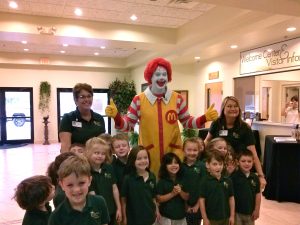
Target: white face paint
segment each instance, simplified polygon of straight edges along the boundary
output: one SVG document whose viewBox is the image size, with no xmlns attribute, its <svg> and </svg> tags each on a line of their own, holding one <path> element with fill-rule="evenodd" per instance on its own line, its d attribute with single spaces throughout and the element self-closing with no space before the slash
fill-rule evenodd
<svg viewBox="0 0 300 225">
<path fill-rule="evenodd" d="M 152 77 L 151 80 L 152 84 L 151 89 L 152 93 L 157 94 L 162 94 L 166 92 L 166 88 L 168 81 L 168 76 L 167 71 L 164 67 L 160 66 L 158 66 L 154 72 Z"/>
</svg>

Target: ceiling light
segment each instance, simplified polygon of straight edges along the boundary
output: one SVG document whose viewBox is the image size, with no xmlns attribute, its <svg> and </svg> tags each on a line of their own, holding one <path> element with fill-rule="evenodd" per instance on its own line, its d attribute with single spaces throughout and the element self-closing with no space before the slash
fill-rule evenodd
<svg viewBox="0 0 300 225">
<path fill-rule="evenodd" d="M 25 48 L 24 51 L 29 51 L 29 49 Z"/>
<path fill-rule="evenodd" d="M 27 41 L 24 40 L 20 42 L 23 44 L 27 44 Z"/>
<path fill-rule="evenodd" d="M 63 47 L 68 47 L 70 45 L 66 44 L 63 44 Z"/>
<path fill-rule="evenodd" d="M 235 49 L 239 47 L 236 45 L 231 45 L 230 48 Z"/>
<path fill-rule="evenodd" d="M 18 4 L 14 1 L 10 1 L 9 3 L 9 7 L 14 9 L 18 8 Z"/>
<path fill-rule="evenodd" d="M 66 52 L 63 50 L 61 50 L 60 53 L 64 54 Z"/>
<path fill-rule="evenodd" d="M 97 52 L 95 52 L 94 55 L 97 56 L 100 54 Z"/>
<path fill-rule="evenodd" d="M 292 32 L 296 30 L 296 27 L 289 27 L 286 29 L 288 32 Z"/>
<path fill-rule="evenodd" d="M 76 14 L 74 15 L 81 16 L 82 14 L 82 10 L 79 8 L 75 8 L 74 13 Z"/>
<path fill-rule="evenodd" d="M 137 20 L 137 16 L 133 14 L 130 18 L 132 21 L 136 21 Z"/>
<path fill-rule="evenodd" d="M 103 49 L 107 48 L 104 46 L 99 47 L 102 49 Z"/>
<path fill-rule="evenodd" d="M 200 56 L 195 56 L 194 59 L 196 60 L 200 60 Z"/>
</svg>

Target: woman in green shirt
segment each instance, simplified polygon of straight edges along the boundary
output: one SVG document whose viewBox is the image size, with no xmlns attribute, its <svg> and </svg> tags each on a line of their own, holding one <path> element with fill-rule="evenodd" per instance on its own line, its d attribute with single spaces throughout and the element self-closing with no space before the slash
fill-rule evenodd
<svg viewBox="0 0 300 225">
<path fill-rule="evenodd" d="M 89 139 L 97 136 L 105 132 L 105 123 L 103 117 L 99 114 L 92 111 L 91 108 L 93 101 L 93 90 L 91 85 L 84 83 L 79 83 L 74 86 L 73 91 L 73 96 L 76 106 L 76 110 L 69 113 L 65 113 L 60 123 L 59 132 L 59 136 L 61 143 L 61 152 L 69 151 L 71 144 L 75 143 L 79 143 L 84 144 Z"/>
</svg>

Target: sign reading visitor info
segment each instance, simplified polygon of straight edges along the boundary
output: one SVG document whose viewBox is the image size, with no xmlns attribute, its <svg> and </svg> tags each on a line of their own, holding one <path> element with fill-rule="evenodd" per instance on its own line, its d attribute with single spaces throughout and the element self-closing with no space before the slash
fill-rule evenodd
<svg viewBox="0 0 300 225">
<path fill-rule="evenodd" d="M 300 37 L 297 38 L 281 42 L 240 53 L 240 75 L 253 74 L 258 74 L 269 73 L 279 71 L 283 71 L 295 69 L 300 69 Z"/>
</svg>

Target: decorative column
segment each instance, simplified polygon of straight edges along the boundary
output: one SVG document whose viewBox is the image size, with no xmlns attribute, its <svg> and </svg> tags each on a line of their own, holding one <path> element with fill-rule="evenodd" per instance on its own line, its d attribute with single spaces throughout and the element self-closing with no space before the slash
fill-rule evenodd
<svg viewBox="0 0 300 225">
<path fill-rule="evenodd" d="M 48 123 L 51 123 L 47 120 L 49 119 L 49 115 L 44 117 L 43 116 L 44 130 L 44 141 L 43 145 L 48 145 L 50 144 L 48 140 Z"/>
</svg>

